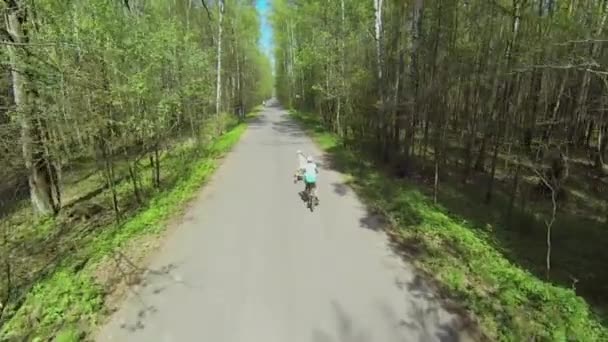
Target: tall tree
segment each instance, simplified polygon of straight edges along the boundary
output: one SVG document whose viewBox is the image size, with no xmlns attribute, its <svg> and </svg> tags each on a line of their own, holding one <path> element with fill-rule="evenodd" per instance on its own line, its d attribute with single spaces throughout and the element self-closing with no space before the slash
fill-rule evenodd
<svg viewBox="0 0 608 342">
<path fill-rule="evenodd" d="M 29 22 L 29 10 L 25 2 L 21 0 L 5 0 L 5 19 L 8 35 L 8 41 L 5 41 L 11 66 L 13 98 L 15 105 L 15 114 L 21 126 L 21 147 L 26 169 L 27 169 L 31 200 L 35 211 L 40 214 L 52 214 L 58 212 L 60 205 L 60 194 L 56 167 L 51 158 L 47 144 L 49 135 L 46 119 L 38 106 L 39 100 L 39 94 L 34 79 L 34 68 L 32 56 L 27 47 L 29 42 L 29 35 L 33 33 L 28 28 L 32 26 Z"/>
<path fill-rule="evenodd" d="M 541 268 L 552 268 L 551 275 L 577 273 L 573 267 L 555 261 L 560 242 L 551 241 L 551 227 L 561 225 L 561 215 L 572 216 L 595 227 L 596 220 L 607 225 L 605 204 L 608 197 L 608 172 L 605 163 L 608 146 L 608 117 L 606 103 L 608 88 L 608 56 L 604 39 L 608 1 L 446 0 L 428 1 L 370 0 L 346 1 L 306 0 L 274 0 L 272 21 L 275 35 L 275 81 L 279 99 L 288 107 L 316 114 L 328 129 L 341 133 L 344 143 L 402 177 L 407 176 L 430 183 L 435 202 L 441 202 L 444 193 L 451 198 L 454 178 L 460 183 L 454 192 L 471 197 L 499 217 L 509 217 L 504 225 L 513 230 L 523 230 L 526 239 L 535 239 L 547 248 Z M 534 219 L 530 229 L 521 228 L 514 216 L 541 216 L 548 221 Z"/>
<path fill-rule="evenodd" d="M 221 76 L 222 72 L 222 38 L 223 28 L 224 4 L 224 0 L 218 0 L 218 10 L 217 44 L 217 65 L 216 72 L 217 76 L 216 87 L 216 115 L 219 115 L 221 110 L 222 86 L 222 80 Z"/>
</svg>

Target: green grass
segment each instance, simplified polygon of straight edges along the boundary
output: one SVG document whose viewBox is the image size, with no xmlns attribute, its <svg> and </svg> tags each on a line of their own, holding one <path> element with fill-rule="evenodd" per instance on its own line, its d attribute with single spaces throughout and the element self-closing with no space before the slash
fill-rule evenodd
<svg viewBox="0 0 608 342">
<path fill-rule="evenodd" d="M 79 240 L 79 246 L 73 246 L 69 256 L 62 259 L 28 291 L 22 304 L 11 313 L 11 319 L 2 326 L 0 332 L 0 340 L 11 340 L 46 341 L 53 337 L 62 342 L 77 341 L 98 323 L 103 314 L 104 290 L 96 281 L 94 274 L 97 267 L 104 258 L 136 237 L 160 232 L 165 228 L 167 220 L 181 210 L 186 202 L 193 198 L 202 184 L 206 182 L 218 165 L 218 159 L 232 148 L 246 129 L 245 123 L 231 127 L 229 131 L 216 139 L 203 150 L 184 144 L 178 146 L 162 159 L 162 173 L 166 183 L 161 191 L 153 193 L 143 209 L 131 211 L 118 226 L 108 219 L 106 224 L 86 233 L 90 238 Z M 60 224 L 57 219 L 37 223 L 32 229 L 22 230 L 31 234 L 48 237 L 54 231 L 59 231 Z M 120 183 L 117 190 L 125 207 L 132 198 L 128 195 L 131 190 L 129 182 Z M 68 245 L 71 241 L 63 241 L 60 245 Z M 25 239 L 33 242 L 36 236 Z"/>
<path fill-rule="evenodd" d="M 397 180 L 387 176 L 359 153 L 344 147 L 336 136 L 327 132 L 320 121 L 314 115 L 292 112 L 293 116 L 303 125 L 321 148 L 330 153 L 335 167 L 346 174 L 350 184 L 372 209 L 385 215 L 391 224 L 389 229 L 398 249 L 405 252 L 415 265 L 437 281 L 441 289 L 475 315 L 484 334 L 492 340 L 511 341 L 608 341 L 608 329 L 585 301 L 571 290 L 541 280 L 527 270 L 512 262 L 496 244 L 493 230 L 480 226 L 451 214 L 443 207 L 432 203 L 424 186 L 408 181 Z"/>
</svg>

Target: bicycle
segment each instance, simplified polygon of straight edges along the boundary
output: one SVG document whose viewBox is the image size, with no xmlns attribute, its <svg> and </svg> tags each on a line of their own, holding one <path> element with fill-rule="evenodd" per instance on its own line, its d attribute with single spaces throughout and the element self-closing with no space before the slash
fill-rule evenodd
<svg viewBox="0 0 608 342">
<path fill-rule="evenodd" d="M 311 212 L 313 212 L 315 207 L 318 205 L 318 199 L 313 193 L 314 187 L 317 185 L 311 185 L 307 184 L 305 192 L 307 205 Z"/>
</svg>

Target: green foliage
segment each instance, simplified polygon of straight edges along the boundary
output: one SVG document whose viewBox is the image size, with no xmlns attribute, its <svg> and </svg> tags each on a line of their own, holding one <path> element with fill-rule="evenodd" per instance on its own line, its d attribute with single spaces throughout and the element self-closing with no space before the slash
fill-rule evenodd
<svg viewBox="0 0 608 342">
<path fill-rule="evenodd" d="M 341 115 L 350 114 L 359 102 L 374 101 L 371 92 L 375 87 L 373 60 L 369 59 L 373 54 L 373 42 L 364 40 L 370 38 L 370 30 L 373 26 L 373 1 L 345 1 L 345 18 L 342 22 L 340 1 L 323 2 L 317 1 L 303 1 L 297 4 L 286 0 L 274 0 L 271 20 L 273 25 L 275 52 L 275 86 L 279 100 L 287 106 L 302 109 L 315 110 L 323 115 L 330 115 L 328 108 L 336 109 L 337 102 L 341 102 Z"/>
<path fill-rule="evenodd" d="M 608 190 L 607 184 L 608 116 L 596 104 L 605 104 L 607 50 L 603 48 L 608 8 L 603 1 L 572 2 L 499 0 L 371 1 L 274 0 L 272 21 L 275 33 L 276 86 L 278 97 L 285 106 L 315 115 L 301 117 L 314 131 L 321 145 L 340 154 L 349 148 L 371 157 L 378 168 L 416 182 L 401 185 L 399 194 L 393 183 L 377 172 L 366 174 L 364 189 L 383 189 L 367 194 L 409 228 L 401 232 L 403 241 L 417 241 L 425 252 L 424 267 L 479 312 L 492 313 L 481 319 L 490 332 L 517 340 L 534 337 L 559 340 L 574 334 L 584 340 L 596 335 L 585 335 L 594 310 L 604 316 L 608 307 L 606 262 Z M 546 287 L 548 282 L 565 288 L 576 287 L 576 293 L 587 301 L 567 302 L 577 312 L 567 317 L 561 310 L 574 291 L 563 295 Z M 545 223 L 554 213 L 547 176 L 559 194 L 550 236 Z M 439 205 L 428 206 L 412 189 L 433 197 Z M 346 154 L 341 161 L 354 170 L 361 168 Z M 518 310 L 539 303 L 537 309 L 518 315 Z M 340 142 L 327 136 L 325 130 L 339 135 Z M 490 303 L 476 297 L 492 296 L 497 302 Z M 517 336 L 505 331 L 510 329 L 523 333 Z"/>
<path fill-rule="evenodd" d="M 165 228 L 165 221 L 180 210 L 184 204 L 194 196 L 202 184 L 207 181 L 217 166 L 217 159 L 227 152 L 236 144 L 247 127 L 244 123 L 232 127 L 227 133 L 216 139 L 205 150 L 200 150 L 194 145 L 178 145 L 164 161 L 167 166 L 167 170 L 174 169 L 177 180 L 172 186 L 155 194 L 146 207 L 116 226 L 113 222 L 96 230 L 99 234 L 85 244 L 79 246 L 71 258 L 64 260 L 59 268 L 48 277 L 37 283 L 13 316 L 0 330 L 0 340 L 10 339 L 43 340 L 56 336 L 57 341 L 77 341 L 82 334 L 95 326 L 103 313 L 103 299 L 105 294 L 92 276 L 98 262 L 131 239 L 146 234 L 154 234 Z M 41 228 L 47 226 L 49 221 L 44 221 Z M 127 192 L 128 184 L 123 186 Z"/>
<path fill-rule="evenodd" d="M 23 44 L 4 44 L 0 56 L 4 70 L 0 85 L 4 94 L 26 94 L 27 111 L 16 110 L 15 97 L 9 96 L 0 99 L 4 109 L 0 110 L 0 144 L 6 153 L 0 153 L 0 177 L 9 184 L 0 183 L 1 211 L 5 193 L 12 193 L 18 182 L 28 176 L 24 166 L 29 158 L 19 155 L 26 143 L 44 157 L 34 163 L 49 162 L 48 174 L 57 167 L 60 177 L 56 188 L 60 189 L 62 206 L 57 216 L 40 222 L 31 212 L 31 207 L 17 199 L 8 199 L 12 207 L 0 221 L 0 261 L 8 260 L 10 268 L 0 267 L 0 298 L 4 301 L 0 321 L 1 334 L 10 333 L 20 337 L 28 336 L 29 330 L 45 338 L 61 332 L 62 339 L 70 340 L 74 334 L 95 321 L 88 315 L 95 296 L 76 297 L 73 291 L 65 294 L 74 312 L 83 314 L 82 322 L 64 318 L 66 306 L 47 296 L 59 293 L 60 287 L 80 284 L 94 293 L 99 289 L 85 284 L 96 263 L 135 236 L 157 232 L 163 229 L 163 220 L 190 197 L 216 166 L 214 158 L 229 149 L 245 127 L 236 125 L 235 110 L 240 107 L 246 113 L 271 95 L 272 77 L 269 59 L 259 50 L 259 15 L 252 2 L 227 0 L 223 23 L 222 54 L 218 56 L 217 2 L 209 2 L 209 14 L 200 3 L 183 0 L 116 1 L 98 0 L 85 1 L 15 0 L 15 6 L 0 5 L 5 12 L 14 14 L 18 7 L 26 36 Z M 17 70 L 24 76 L 23 89 L 8 90 L 17 82 L 10 82 L 10 70 Z M 215 113 L 217 73 L 222 75 L 220 105 L 223 113 Z M 41 131 L 17 140 L 22 124 L 36 126 Z M 9 46 L 20 53 L 7 54 Z M 7 15 L 0 19 L 8 28 Z M 215 69 L 220 57 L 222 69 Z M 217 135 L 231 130 L 217 141 Z M 10 270 L 11 283 L 5 280 Z"/>
<path fill-rule="evenodd" d="M 33 57 L 24 62 L 24 66 L 31 75 L 32 87 L 37 90 L 40 115 L 52 139 L 46 143 L 52 158 L 67 164 L 74 158 L 82 157 L 97 158 L 100 139 L 104 139 L 110 151 L 115 153 L 125 146 L 146 148 L 189 129 L 195 130 L 208 120 L 209 114 L 214 112 L 216 71 L 215 32 L 213 17 L 209 18 L 204 8 L 181 0 L 168 4 L 164 1 L 130 2 L 130 10 L 121 2 L 98 0 L 81 2 L 65 1 L 39 1 L 34 8 L 29 1 L 19 0 L 32 14 L 24 25 L 30 26 L 28 52 Z M 241 104 L 245 113 L 271 95 L 272 79 L 269 60 L 259 49 L 259 21 L 257 12 L 252 4 L 239 1 L 227 1 L 223 58 L 222 108 L 231 114 Z M 3 157 L 2 162 L 20 164 L 19 156 Z M 11 132 L 13 126 L 0 121 L 0 133 Z M 0 57 L 4 63 L 9 63 L 4 52 Z"/>
<path fill-rule="evenodd" d="M 357 152 L 343 148 L 338 137 L 323 130 L 321 122 L 315 116 L 293 111 L 293 116 L 306 127 L 321 147 L 331 153 L 341 171 L 349 175 L 350 183 L 373 208 L 386 215 L 397 225 L 392 228 L 396 233 L 400 247 L 412 252 L 416 265 L 434 276 L 451 296 L 463 303 L 467 309 L 477 316 L 483 330 L 492 340 L 509 341 L 533 340 L 538 341 L 602 341 L 608 339 L 608 329 L 583 299 L 572 291 L 543 281 L 509 261 L 495 245 L 490 234 L 451 214 L 440 206 L 433 204 L 420 186 L 411 182 L 395 180 L 383 174 Z"/>
<path fill-rule="evenodd" d="M 4 334 L 0 335 L 3 339 L 9 339 L 26 336 L 30 339 L 34 340 L 54 335 L 57 328 L 66 325 L 83 324 L 94 325 L 98 316 L 98 312 L 102 307 L 102 294 L 100 289 L 89 275 L 78 273 L 68 269 L 62 269 L 53 274 L 49 279 L 36 285 L 29 294 L 25 302 L 13 318 L 1 329 Z"/>
<path fill-rule="evenodd" d="M 78 342 L 82 340 L 83 336 L 82 332 L 75 328 L 67 328 L 63 330 L 58 334 L 57 335 L 55 339 L 56 342 Z"/>
</svg>

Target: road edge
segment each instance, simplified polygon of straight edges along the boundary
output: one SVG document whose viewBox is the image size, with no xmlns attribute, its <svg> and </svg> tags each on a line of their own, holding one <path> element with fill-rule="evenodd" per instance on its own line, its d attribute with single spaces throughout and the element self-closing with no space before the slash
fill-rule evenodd
<svg viewBox="0 0 608 342">
<path fill-rule="evenodd" d="M 406 263 L 413 268 L 415 274 L 421 276 L 422 280 L 431 291 L 436 294 L 440 305 L 447 311 L 458 317 L 457 328 L 460 332 L 465 333 L 469 341 L 477 341 L 482 342 L 491 341 L 493 340 L 482 331 L 478 320 L 476 316 L 462 305 L 455 301 L 450 294 L 445 291 L 440 281 L 436 279 L 433 275 L 418 266 L 409 259 L 413 257 L 397 247 L 399 237 L 397 224 L 390 214 L 381 208 L 373 207 L 363 193 L 361 188 L 348 181 L 353 175 L 339 171 L 340 176 L 347 186 L 352 190 L 359 201 L 364 204 L 367 210 L 380 218 L 382 223 L 382 229 L 393 252 L 399 257 L 401 262 Z M 331 157 L 335 157 L 335 153 L 330 150 L 333 148 L 344 149 L 338 145 L 338 139 L 336 135 L 318 127 L 310 127 L 296 111 L 285 109 L 289 118 L 299 125 L 302 130 L 308 135 L 319 150 Z"/>
</svg>

